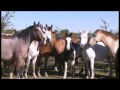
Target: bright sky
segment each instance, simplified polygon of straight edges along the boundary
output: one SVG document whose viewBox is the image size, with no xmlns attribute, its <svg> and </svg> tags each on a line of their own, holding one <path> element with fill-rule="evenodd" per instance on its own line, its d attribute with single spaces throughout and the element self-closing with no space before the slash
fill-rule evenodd
<svg viewBox="0 0 120 90">
<path fill-rule="evenodd" d="M 32 25 L 34 21 L 38 22 L 38 21 L 45 26 L 45 24 L 51 25 L 52 23 L 55 30 L 56 28 L 56 26 L 60 28 L 61 29 L 67 29 L 71 31 L 69 32 L 79 32 L 79 30 L 84 31 L 90 31 L 90 29 L 93 33 L 95 30 L 100 28 L 100 25 L 104 25 L 103 24 L 101 20 L 102 17 L 103 19 L 104 20 L 109 23 L 109 28 L 107 29 L 118 30 L 119 26 L 118 27 L 119 23 L 119 12 L 117 11 L 17 11 L 14 13 L 14 17 L 9 20 L 12 22 L 14 26 L 12 27 L 15 28 L 17 30 L 25 29 L 26 27 L 27 26 Z M 2 14 L 4 14 L 3 11 Z"/>
</svg>

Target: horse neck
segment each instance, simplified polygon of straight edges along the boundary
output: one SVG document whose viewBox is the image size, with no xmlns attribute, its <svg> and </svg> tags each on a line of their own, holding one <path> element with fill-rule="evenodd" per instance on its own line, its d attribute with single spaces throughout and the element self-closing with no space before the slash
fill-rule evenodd
<svg viewBox="0 0 120 90">
<path fill-rule="evenodd" d="M 58 40 L 57 39 L 57 35 L 54 40 L 53 46 L 57 52 L 59 54 L 63 52 L 65 48 L 65 43 L 64 45 L 65 39 L 65 37 L 61 38 Z"/>
<path fill-rule="evenodd" d="M 102 35 L 102 41 L 108 48 L 111 52 L 113 57 L 114 56 L 115 56 L 116 53 L 119 46 L 119 39 L 116 39 L 116 40 L 109 36 L 107 36 L 103 34 Z"/>
</svg>

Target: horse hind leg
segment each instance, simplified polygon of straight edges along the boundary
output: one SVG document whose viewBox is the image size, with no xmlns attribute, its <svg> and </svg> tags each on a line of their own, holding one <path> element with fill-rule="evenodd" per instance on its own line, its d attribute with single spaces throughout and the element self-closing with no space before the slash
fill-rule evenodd
<svg viewBox="0 0 120 90">
<path fill-rule="evenodd" d="M 108 59 L 107 59 L 110 70 L 109 72 L 109 76 L 112 76 L 112 62 L 109 56 Z"/>
<path fill-rule="evenodd" d="M 16 62 L 14 61 L 15 62 L 10 62 L 9 65 L 10 75 L 10 79 L 13 79 L 13 70 L 15 70 Z M 11 65 L 11 69 L 10 67 Z"/>
<path fill-rule="evenodd" d="M 22 78 L 20 79 L 24 78 L 23 75 L 23 71 L 24 59 L 18 59 L 17 64 L 17 68 L 16 66 L 17 72 L 17 79 L 19 79 Z"/>
<path fill-rule="evenodd" d="M 48 76 L 47 71 L 47 65 L 48 57 L 50 56 L 46 56 L 45 59 L 45 76 Z"/>
</svg>

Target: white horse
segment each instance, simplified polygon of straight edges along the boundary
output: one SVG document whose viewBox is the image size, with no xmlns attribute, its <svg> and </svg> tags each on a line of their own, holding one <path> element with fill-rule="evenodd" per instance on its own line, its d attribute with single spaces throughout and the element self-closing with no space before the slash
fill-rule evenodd
<svg viewBox="0 0 120 90">
<path fill-rule="evenodd" d="M 88 32 L 87 31 L 81 32 L 80 38 L 81 36 L 81 39 L 80 45 L 83 49 L 82 50 L 82 54 L 86 67 L 87 71 L 87 75 L 86 78 L 88 78 L 93 79 L 94 77 L 94 60 L 100 60 L 107 59 L 108 61 L 108 62 L 110 69 L 109 75 L 112 75 L 112 63 L 109 56 L 107 49 L 107 47 L 101 42 L 98 43 L 91 47 L 88 42 L 89 42 L 88 39 Z M 92 40 L 93 40 L 93 38 L 89 39 Z"/>
<path fill-rule="evenodd" d="M 35 40 L 33 41 L 32 42 L 29 47 L 28 56 L 26 61 L 25 74 L 25 78 L 28 78 L 27 74 L 30 62 L 32 59 L 32 63 L 33 75 L 35 79 L 37 77 L 35 73 L 35 66 L 37 58 L 39 54 L 39 48 L 41 44 L 41 43 Z M 45 39 L 46 42 L 48 38 L 51 42 L 51 31 L 50 30 L 48 31 L 49 30 L 44 30 L 43 26 L 41 24 L 41 29 L 42 29 L 44 34 L 46 38 Z M 46 43 L 45 41 L 44 46 Z M 46 26 L 47 28 L 47 23 Z"/>
</svg>

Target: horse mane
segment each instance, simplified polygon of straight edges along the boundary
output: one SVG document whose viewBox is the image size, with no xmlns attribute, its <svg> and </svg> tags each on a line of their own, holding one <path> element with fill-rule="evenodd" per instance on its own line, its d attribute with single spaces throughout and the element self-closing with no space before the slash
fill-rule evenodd
<svg viewBox="0 0 120 90">
<path fill-rule="evenodd" d="M 98 30 L 95 31 L 94 34 L 96 33 L 97 35 L 98 32 L 102 33 L 106 36 L 111 37 L 116 40 L 117 38 L 118 40 L 118 36 L 117 36 L 110 32 L 103 30 L 98 29 Z"/>
<path fill-rule="evenodd" d="M 21 30 L 20 32 L 15 35 L 19 37 L 17 38 L 21 38 L 25 39 L 29 37 L 33 31 L 33 29 L 31 29 L 35 26 L 33 25 L 34 26 L 30 26 L 25 29 Z"/>
</svg>

